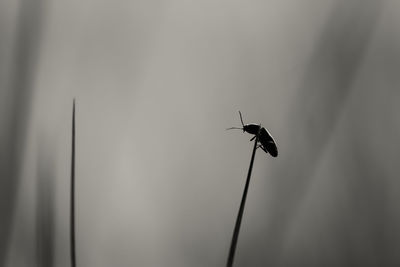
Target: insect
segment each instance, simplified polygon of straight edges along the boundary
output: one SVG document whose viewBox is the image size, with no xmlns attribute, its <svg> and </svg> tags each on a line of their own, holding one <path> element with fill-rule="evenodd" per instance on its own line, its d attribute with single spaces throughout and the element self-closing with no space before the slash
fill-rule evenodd
<svg viewBox="0 0 400 267">
<path fill-rule="evenodd" d="M 277 147 L 275 142 L 272 136 L 265 128 L 260 125 L 254 124 L 244 124 L 241 113 L 239 110 L 240 119 L 242 124 L 242 128 L 238 127 L 232 127 L 227 129 L 227 130 L 234 129 L 240 129 L 250 134 L 255 135 L 249 140 L 251 141 L 258 136 L 258 142 L 261 144 L 256 148 L 260 148 L 262 149 L 267 153 L 268 153 L 273 157 L 277 157 L 278 153 Z"/>
</svg>

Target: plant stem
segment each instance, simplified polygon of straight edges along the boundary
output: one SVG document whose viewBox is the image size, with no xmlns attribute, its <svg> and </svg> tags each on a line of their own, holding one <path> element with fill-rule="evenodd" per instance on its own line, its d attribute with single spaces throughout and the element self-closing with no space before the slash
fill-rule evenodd
<svg viewBox="0 0 400 267">
<path fill-rule="evenodd" d="M 72 124 L 72 137 L 71 160 L 71 172 L 70 205 L 70 244 L 71 262 L 71 266 L 74 267 L 76 266 L 75 242 L 75 98 L 73 101 Z"/>
<path fill-rule="evenodd" d="M 234 230 L 230 248 L 227 264 L 227 267 L 231 267 L 233 264 L 235 253 L 240 227 L 246 200 L 251 175 L 256 151 L 258 142 L 258 135 L 256 135 L 249 168 L 246 182 L 238 214 Z"/>
</svg>

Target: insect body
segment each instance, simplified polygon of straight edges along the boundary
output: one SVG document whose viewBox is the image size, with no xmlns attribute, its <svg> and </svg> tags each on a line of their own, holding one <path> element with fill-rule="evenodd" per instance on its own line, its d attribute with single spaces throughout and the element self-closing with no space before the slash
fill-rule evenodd
<svg viewBox="0 0 400 267">
<path fill-rule="evenodd" d="M 227 129 L 227 130 L 234 129 L 240 129 L 250 134 L 255 135 L 250 141 L 251 141 L 255 138 L 258 137 L 258 142 L 260 143 L 259 147 L 263 149 L 266 153 L 268 153 L 273 157 L 277 157 L 278 153 L 276 144 L 272 136 L 265 128 L 260 125 L 254 124 L 244 124 L 243 121 L 241 112 L 239 110 L 239 113 L 242 125 L 242 128 L 236 127 L 232 127 Z"/>
</svg>

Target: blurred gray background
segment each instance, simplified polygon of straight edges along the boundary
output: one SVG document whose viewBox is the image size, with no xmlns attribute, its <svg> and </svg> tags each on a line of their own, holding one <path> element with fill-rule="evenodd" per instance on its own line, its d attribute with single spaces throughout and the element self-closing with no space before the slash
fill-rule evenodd
<svg viewBox="0 0 400 267">
<path fill-rule="evenodd" d="M 250 136 L 239 131 L 224 131 L 228 127 L 241 125 L 237 111 L 241 110 L 247 123 L 262 123 L 278 141 L 279 158 L 273 158 L 261 151 L 257 153 L 235 259 L 235 266 L 400 266 L 400 165 L 398 161 L 400 126 L 400 31 L 400 0 L 288 0 L 250 1 L 206 0 L 200 1 L 4 0 L 0 4 L 0 266 L 69 266 L 69 189 L 72 98 L 77 101 L 76 224 L 78 266 L 92 267 L 127 266 L 225 266 L 233 229 L 251 154 Z"/>
</svg>

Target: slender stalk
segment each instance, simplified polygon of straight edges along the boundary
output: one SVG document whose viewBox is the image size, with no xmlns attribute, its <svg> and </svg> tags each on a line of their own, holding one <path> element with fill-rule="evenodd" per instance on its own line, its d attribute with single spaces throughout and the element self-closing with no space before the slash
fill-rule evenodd
<svg viewBox="0 0 400 267">
<path fill-rule="evenodd" d="M 227 264 L 227 267 L 231 267 L 233 264 L 235 253 L 240 227 L 246 200 L 251 175 L 256 151 L 258 142 L 258 135 L 256 135 L 249 168 L 246 182 L 238 214 L 234 230 L 230 248 Z"/>
<path fill-rule="evenodd" d="M 72 137 L 71 160 L 71 172 L 70 205 L 70 245 L 71 261 L 71 265 L 72 267 L 76 267 L 75 241 L 75 98 L 73 101 L 72 124 Z"/>
</svg>

